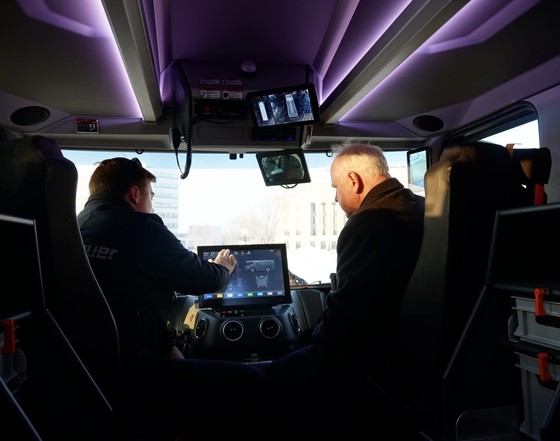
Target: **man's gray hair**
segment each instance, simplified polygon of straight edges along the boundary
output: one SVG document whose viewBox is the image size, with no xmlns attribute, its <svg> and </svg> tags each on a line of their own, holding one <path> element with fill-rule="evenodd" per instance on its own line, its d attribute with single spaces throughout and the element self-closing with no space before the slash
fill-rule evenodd
<svg viewBox="0 0 560 441">
<path fill-rule="evenodd" d="M 378 146 L 365 143 L 355 142 L 346 142 L 335 144 L 330 147 L 335 157 L 335 161 L 341 161 L 345 169 L 351 169 L 365 176 L 372 176 L 374 177 L 382 175 L 390 176 L 388 163 L 382 149 Z"/>
</svg>

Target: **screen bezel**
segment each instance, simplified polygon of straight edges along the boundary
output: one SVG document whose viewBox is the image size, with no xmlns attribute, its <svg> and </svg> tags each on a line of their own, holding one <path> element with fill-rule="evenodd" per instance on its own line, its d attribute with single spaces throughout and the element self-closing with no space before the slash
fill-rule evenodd
<svg viewBox="0 0 560 441">
<path fill-rule="evenodd" d="M 280 185 L 285 186 L 311 182 L 310 176 L 304 153 L 302 149 L 285 149 L 287 150 L 275 151 L 269 151 L 256 153 L 256 159 L 264 181 L 266 186 L 276 186 Z M 301 176 L 295 176 L 290 173 L 286 175 L 275 174 L 273 173 L 281 168 L 277 166 L 276 170 L 270 170 L 265 164 L 265 160 L 270 159 L 276 164 L 283 158 L 292 158 L 296 158 L 301 166 Z"/>
<path fill-rule="evenodd" d="M 261 128 L 280 127 L 295 126 L 312 125 L 320 122 L 320 114 L 318 101 L 315 88 L 312 83 L 303 83 L 305 84 L 259 90 L 247 93 L 246 98 L 250 111 L 252 121 L 255 127 Z M 270 123 L 264 123 L 259 111 L 259 102 L 269 103 L 269 95 L 276 95 L 285 96 L 290 93 L 307 91 L 311 108 L 311 119 L 301 120 L 291 120 L 284 122 L 272 119 Z"/>
<path fill-rule="evenodd" d="M 199 245 L 197 248 L 197 253 L 201 259 L 205 251 L 216 253 L 223 249 L 228 249 L 236 256 L 237 264 L 234 272 L 243 268 L 242 272 L 248 274 L 249 270 L 245 270 L 245 262 L 258 259 L 252 259 L 245 254 L 240 254 L 248 251 L 255 252 L 266 250 L 277 250 L 281 272 L 280 276 L 282 281 L 284 291 L 282 295 L 245 298 L 227 298 L 223 297 L 219 299 L 205 299 L 203 295 L 198 296 L 198 302 L 199 308 L 210 308 L 216 310 L 220 310 L 232 308 L 243 309 L 254 309 L 270 307 L 282 304 L 292 303 L 291 290 L 290 286 L 286 244 L 282 243 L 271 243 L 268 244 Z"/>
<path fill-rule="evenodd" d="M 424 178 L 426 172 L 431 165 L 432 162 L 431 157 L 431 147 L 425 146 L 420 148 L 412 149 L 407 151 L 407 164 L 408 184 L 408 188 L 417 193 L 422 193 L 425 191 Z M 422 158 L 419 160 L 415 159 L 418 157 Z"/>
<path fill-rule="evenodd" d="M 10 250 L 10 258 L 3 263 L 0 272 L 3 281 L 8 281 L 16 275 L 25 270 L 25 277 L 16 276 L 18 289 L 8 290 L 3 295 L 1 304 L 3 311 L 3 318 L 7 318 L 27 312 L 44 308 L 45 304 L 43 288 L 43 281 L 36 224 L 36 220 L 15 216 L 0 214 L 0 233 L 4 240 L 5 249 Z"/>
</svg>

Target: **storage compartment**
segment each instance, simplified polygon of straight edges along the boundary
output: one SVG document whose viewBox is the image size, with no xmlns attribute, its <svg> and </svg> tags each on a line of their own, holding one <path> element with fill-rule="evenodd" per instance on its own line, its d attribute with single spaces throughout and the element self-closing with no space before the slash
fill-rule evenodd
<svg viewBox="0 0 560 441">
<path fill-rule="evenodd" d="M 549 422 L 548 417 L 554 413 L 556 404 L 555 396 L 558 392 L 558 381 L 560 378 L 560 367 L 549 359 L 544 352 L 540 352 L 543 358 L 539 360 L 539 355 L 533 356 L 516 352 L 519 357 L 519 362 L 517 365 L 520 369 L 522 382 L 524 402 L 524 419 L 520 429 L 524 433 L 534 439 L 540 441 L 546 441 L 542 436 L 542 431 L 547 429 Z M 538 354 L 538 348 L 535 348 L 535 353 Z"/>
<path fill-rule="evenodd" d="M 560 303 L 557 298 L 553 301 L 542 301 L 542 309 L 545 315 L 536 316 L 535 311 L 537 304 L 535 299 L 517 296 L 511 296 L 515 301 L 514 309 L 516 310 L 518 325 L 514 335 L 523 341 L 540 345 L 555 349 L 560 349 Z"/>
<path fill-rule="evenodd" d="M 494 289 L 496 295 L 510 297 L 512 312 L 508 325 L 508 334 L 511 347 L 517 358 L 515 366 L 520 369 L 524 416 L 518 430 L 525 435 L 538 441 L 556 441 L 560 439 L 560 391 L 558 387 L 560 375 L 560 279 L 558 269 L 558 259 L 550 252 L 560 247 L 560 235 L 557 230 L 560 220 L 560 203 L 497 211 L 486 282 Z"/>
</svg>

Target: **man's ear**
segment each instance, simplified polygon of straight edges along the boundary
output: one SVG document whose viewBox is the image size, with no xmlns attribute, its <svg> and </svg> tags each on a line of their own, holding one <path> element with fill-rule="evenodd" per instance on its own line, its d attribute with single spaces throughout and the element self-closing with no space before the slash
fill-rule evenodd
<svg viewBox="0 0 560 441">
<path fill-rule="evenodd" d="M 349 175 L 349 179 L 350 179 L 352 183 L 352 187 L 353 191 L 355 194 L 359 194 L 363 192 L 364 188 L 364 184 L 362 179 L 360 175 L 359 174 L 354 172 L 350 172 Z"/>
<path fill-rule="evenodd" d="M 127 201 L 131 204 L 134 205 L 134 206 L 138 204 L 140 200 L 140 190 L 138 186 L 131 186 L 128 191 L 127 194 L 129 200 Z"/>
</svg>

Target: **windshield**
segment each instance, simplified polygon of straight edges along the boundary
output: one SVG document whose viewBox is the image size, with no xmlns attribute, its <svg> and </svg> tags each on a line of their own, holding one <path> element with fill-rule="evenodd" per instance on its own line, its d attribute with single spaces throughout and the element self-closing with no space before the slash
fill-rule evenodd
<svg viewBox="0 0 560 441">
<path fill-rule="evenodd" d="M 288 251 L 288 265 L 291 272 L 309 284 L 330 283 L 330 274 L 336 271 L 336 242 L 341 229 L 346 221 L 346 217 L 334 199 L 336 194 L 330 183 L 330 166 L 333 157 L 323 152 L 304 152 L 312 182 L 297 185 L 292 188 L 265 185 L 254 154 L 232 155 L 220 153 L 193 153 L 190 172 L 185 179 L 180 179 L 185 165 L 185 155 L 180 152 L 178 160 L 173 153 L 161 153 L 122 151 L 89 152 L 65 149 L 63 154 L 77 165 L 79 178 L 76 211 L 81 211 L 89 195 L 88 182 L 96 162 L 118 156 L 139 159 L 144 166 L 157 176 L 157 181 L 153 186 L 155 196 L 153 201 L 155 213 L 161 217 L 166 225 L 184 244 L 187 248 L 195 252 L 198 245 L 285 243 Z M 392 176 L 407 186 L 406 151 L 386 152 Z"/>
</svg>

